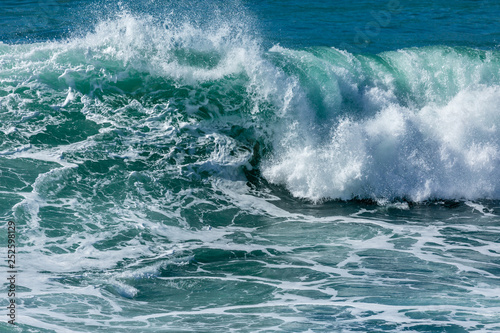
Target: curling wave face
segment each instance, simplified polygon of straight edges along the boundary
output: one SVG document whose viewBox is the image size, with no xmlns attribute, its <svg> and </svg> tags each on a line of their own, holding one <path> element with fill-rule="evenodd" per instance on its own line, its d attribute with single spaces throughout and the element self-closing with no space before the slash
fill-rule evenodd
<svg viewBox="0 0 500 333">
<path fill-rule="evenodd" d="M 282 133 L 272 157 L 263 162 L 263 175 L 271 181 L 285 185 L 293 195 L 314 200 L 325 198 L 360 198 L 385 199 L 405 198 L 410 200 L 499 198 L 499 149 L 500 145 L 498 104 L 500 100 L 499 71 L 500 61 L 498 52 L 435 47 L 402 50 L 373 56 L 355 55 L 333 49 L 312 49 L 304 51 L 294 51 L 276 47 L 270 51 L 276 53 L 285 71 L 298 78 L 302 89 L 308 97 L 309 110 L 305 107 L 295 109 L 287 133 Z"/>
</svg>

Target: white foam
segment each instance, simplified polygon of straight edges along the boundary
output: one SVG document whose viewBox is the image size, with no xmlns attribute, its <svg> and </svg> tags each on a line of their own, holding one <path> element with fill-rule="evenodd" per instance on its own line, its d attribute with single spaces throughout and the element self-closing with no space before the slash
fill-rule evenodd
<svg viewBox="0 0 500 333">
<path fill-rule="evenodd" d="M 405 75 L 404 82 L 409 85 L 412 98 L 416 98 L 416 103 L 410 104 L 396 95 L 405 93 L 394 83 L 402 78 L 393 76 L 378 64 L 372 65 L 379 70 L 383 79 L 374 78 L 370 86 L 363 86 L 364 79 L 360 77 L 357 84 L 358 98 L 362 101 L 360 113 L 355 115 L 338 111 L 328 118 L 311 123 L 290 121 L 278 136 L 274 154 L 263 163 L 263 175 L 271 182 L 284 185 L 293 195 L 317 201 L 326 198 L 350 199 L 354 197 L 380 199 L 408 198 L 416 202 L 433 198 L 456 199 L 500 198 L 500 118 L 498 110 L 500 103 L 500 82 L 485 84 L 486 75 L 481 73 L 498 68 L 487 61 L 483 62 L 475 58 L 465 58 L 471 63 L 462 71 L 453 67 L 454 75 L 449 78 L 449 90 L 439 87 L 443 84 L 441 76 L 429 77 L 438 66 L 415 68 L 398 67 L 405 64 L 398 53 L 384 55 Z M 440 52 L 432 49 L 405 53 L 411 57 L 419 59 L 429 57 L 435 60 Z M 440 61 L 448 67 L 447 60 L 458 66 L 463 65 L 464 59 L 456 60 L 457 55 L 453 53 Z M 343 82 L 351 82 L 355 73 L 350 72 L 342 76 L 340 70 L 336 80 Z M 326 63 L 323 59 L 320 65 L 334 67 L 336 63 Z M 310 110 L 297 111 L 310 115 Z"/>
</svg>

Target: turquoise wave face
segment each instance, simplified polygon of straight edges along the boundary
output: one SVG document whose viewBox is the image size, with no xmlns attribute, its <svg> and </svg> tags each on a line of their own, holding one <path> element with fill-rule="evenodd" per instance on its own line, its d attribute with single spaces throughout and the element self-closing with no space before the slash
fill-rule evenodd
<svg viewBox="0 0 500 333">
<path fill-rule="evenodd" d="M 276 47 L 271 50 L 271 54 L 284 72 L 296 79 L 305 97 L 304 104 L 289 111 L 291 122 L 275 147 L 271 158 L 262 163 L 263 176 L 270 181 L 285 185 L 294 195 L 315 200 L 323 198 L 405 198 L 416 201 L 438 198 L 451 199 L 498 198 L 497 172 L 499 145 L 497 128 L 499 119 L 496 108 L 499 96 L 499 60 L 497 52 L 444 47 L 415 48 L 373 55 L 354 55 L 334 49 L 318 48 L 296 51 Z"/>
<path fill-rule="evenodd" d="M 59 40 L 38 42 L 27 39 L 17 44 L 0 43 L 0 217 L 16 222 L 19 248 L 19 325 L 21 330 L 138 332 L 177 331 L 374 331 L 457 332 L 498 330 L 498 261 L 499 144 L 500 60 L 498 51 L 454 46 L 415 47 L 377 53 L 353 53 L 333 47 L 269 46 L 254 35 L 250 19 L 221 12 L 210 14 L 210 20 L 188 19 L 173 12 L 159 18 L 127 9 L 97 21 L 91 32 Z M 11 327 L 2 321 L 0 330 L 9 331 Z"/>
</svg>

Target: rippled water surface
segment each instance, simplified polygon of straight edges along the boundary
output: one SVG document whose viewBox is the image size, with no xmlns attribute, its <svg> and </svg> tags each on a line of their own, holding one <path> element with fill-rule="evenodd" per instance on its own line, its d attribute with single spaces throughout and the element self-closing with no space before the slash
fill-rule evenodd
<svg viewBox="0 0 500 333">
<path fill-rule="evenodd" d="M 7 249 L 7 220 L 17 223 L 17 328 L 2 320 L 0 331 L 10 332 L 495 332 L 500 331 L 500 97 L 499 4 L 494 1 L 359 1 L 168 2 L 156 1 L 131 2 L 58 0 L 32 1 L 1 1 L 0 7 L 0 82 L 0 212 L 3 234 L 0 244 Z M 5 310 L 9 300 L 4 296 L 0 303 Z M 1 265 L 6 278 L 7 262 Z"/>
</svg>

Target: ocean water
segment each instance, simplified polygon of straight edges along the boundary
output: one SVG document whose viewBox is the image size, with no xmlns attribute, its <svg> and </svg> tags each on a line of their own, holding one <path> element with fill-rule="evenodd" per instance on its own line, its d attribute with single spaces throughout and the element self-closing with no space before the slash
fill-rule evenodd
<svg viewBox="0 0 500 333">
<path fill-rule="evenodd" d="M 500 332 L 500 25 L 500 2 L 491 0 L 285 1 L 165 1 L 1 0 L 0 5 L 0 204 L 2 263 L 1 332 Z M 7 322 L 7 220 L 16 223 L 16 327 Z"/>
</svg>

